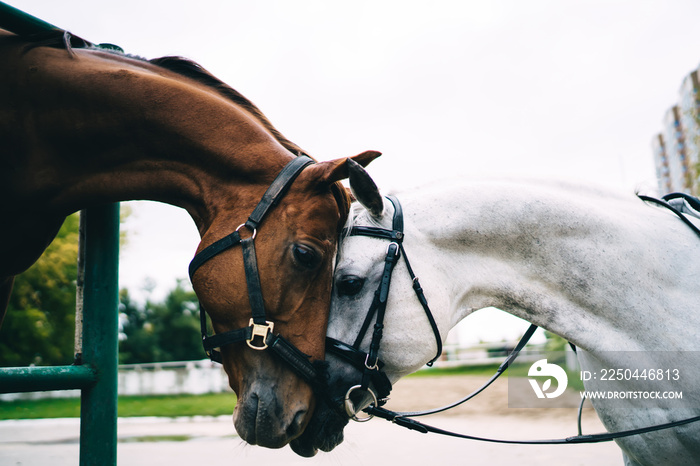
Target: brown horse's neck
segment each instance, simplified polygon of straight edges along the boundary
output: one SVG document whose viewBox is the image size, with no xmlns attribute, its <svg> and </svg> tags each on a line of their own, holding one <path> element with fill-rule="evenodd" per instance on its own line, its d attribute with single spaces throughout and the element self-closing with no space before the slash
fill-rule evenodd
<svg viewBox="0 0 700 466">
<path fill-rule="evenodd" d="M 5 83 L 0 89 L 0 100 L 11 104 L 6 108 L 0 107 L 0 136 L 11 145 L 0 157 L 0 180 L 13 203 L 0 204 L 0 210 L 32 209 L 63 215 L 96 203 L 138 199 L 160 201 L 186 208 L 202 232 L 223 207 L 241 204 L 245 209 L 251 185 L 266 185 L 292 156 L 257 116 L 212 87 L 150 63 L 99 51 L 74 50 L 72 56 L 67 50 L 39 47 L 23 52 L 17 47 L 3 47 L 0 42 L 0 56 L 6 70 L 14 70 L 13 76 L 0 76 Z"/>
<path fill-rule="evenodd" d="M 293 145 L 280 136 L 251 103 L 191 62 L 169 58 L 167 67 L 103 51 L 40 46 L 0 31 L 0 141 L 4 142 L 0 156 L 0 215 L 12 222 L 0 232 L 0 280 L 22 272 L 36 260 L 52 240 L 66 216 L 75 211 L 101 203 L 128 200 L 155 200 L 181 207 L 189 212 L 203 236 L 214 223 L 243 221 L 274 177 L 293 156 Z"/>
</svg>

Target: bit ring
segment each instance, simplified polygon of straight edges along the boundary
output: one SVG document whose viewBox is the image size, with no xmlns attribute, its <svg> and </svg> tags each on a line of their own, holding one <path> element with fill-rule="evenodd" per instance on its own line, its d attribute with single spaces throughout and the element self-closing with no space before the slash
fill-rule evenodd
<svg viewBox="0 0 700 466">
<path fill-rule="evenodd" d="M 344 399 L 344 404 L 346 412 L 351 419 L 357 422 L 364 422 L 368 421 L 375 416 L 371 414 L 366 417 L 362 418 L 357 418 L 357 411 L 355 411 L 355 406 L 350 398 L 352 392 L 359 389 L 364 390 L 370 394 L 373 400 L 373 405 L 378 407 L 378 400 L 375 394 L 372 390 L 368 388 L 364 389 L 361 385 L 355 385 L 350 388 L 347 392 Z"/>
</svg>

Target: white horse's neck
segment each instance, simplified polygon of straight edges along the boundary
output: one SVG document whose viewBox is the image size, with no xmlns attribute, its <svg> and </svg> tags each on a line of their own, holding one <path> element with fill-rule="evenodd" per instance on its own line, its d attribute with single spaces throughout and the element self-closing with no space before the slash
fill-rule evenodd
<svg viewBox="0 0 700 466">
<path fill-rule="evenodd" d="M 491 183 L 443 185 L 399 195 L 405 213 L 406 231 L 405 248 L 421 280 L 434 312 L 443 313 L 439 318 L 451 327 L 473 311 L 490 306 L 504 310 L 556 333 L 584 349 L 609 350 L 655 350 L 687 349 L 691 337 L 700 326 L 697 301 L 683 291 L 696 287 L 700 262 L 700 240 L 681 222 L 667 212 L 645 205 L 634 196 L 623 197 L 595 191 L 552 184 Z M 686 314 L 683 320 L 687 325 L 670 325 L 664 316 Z"/>
<path fill-rule="evenodd" d="M 646 205 L 634 196 L 620 196 L 584 188 L 548 183 L 460 182 L 453 185 L 442 184 L 397 194 L 404 210 L 404 248 L 414 271 L 418 275 L 444 340 L 449 329 L 475 310 L 493 305 L 562 336 L 579 347 L 577 354 L 583 370 L 600 374 L 603 368 L 631 367 L 626 351 L 640 351 L 646 368 L 670 369 L 668 354 L 684 373 L 671 389 L 681 391 L 689 406 L 672 410 L 647 409 L 634 400 L 592 400 L 607 430 L 616 431 L 653 425 L 696 415 L 698 379 L 683 361 L 700 348 L 696 335 L 700 328 L 700 301 L 696 291 L 700 274 L 700 238 L 669 211 Z M 342 242 L 328 332 L 330 337 L 352 343 L 369 308 L 384 266 L 386 240 L 351 235 Z M 379 356 L 392 383 L 426 363 L 436 354 L 431 329 L 414 294 L 405 264 L 400 261 L 393 272 Z M 700 451 L 690 439 L 698 438 L 697 425 L 692 431 L 659 433 L 652 437 L 632 437 L 618 442 L 627 456 L 645 459 L 636 464 L 667 464 L 670 450 L 679 464 L 694 464 Z M 594 378 L 586 381 L 586 389 L 625 392 L 650 388 L 638 380 L 617 379 L 604 381 Z M 357 374 L 341 362 L 332 362 L 331 373 L 351 381 Z M 385 201 L 385 213 L 379 221 L 384 228 L 391 228 L 392 205 Z M 356 225 L 373 224 L 366 209 L 355 218 Z M 364 197 L 365 204 L 376 207 L 376 197 Z M 367 336 L 361 343 L 364 350 L 369 343 Z"/>
</svg>

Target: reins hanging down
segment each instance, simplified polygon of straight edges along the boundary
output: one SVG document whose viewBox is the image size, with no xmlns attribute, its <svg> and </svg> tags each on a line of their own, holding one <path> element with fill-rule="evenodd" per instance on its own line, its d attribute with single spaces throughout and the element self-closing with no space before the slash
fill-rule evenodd
<svg viewBox="0 0 700 466">
<path fill-rule="evenodd" d="M 395 412 L 379 406 L 370 406 L 364 410 L 367 414 L 382 418 L 402 427 L 424 433 L 434 433 L 464 439 L 505 444 L 527 444 L 536 445 L 598 443 L 612 441 L 616 439 L 672 428 L 700 421 L 700 415 L 685 419 L 651 426 L 610 433 L 603 433 L 584 435 L 579 431 L 579 435 L 556 439 L 520 440 L 496 439 L 463 434 L 446 430 L 423 423 L 411 418 L 439 413 L 455 407 L 473 398 L 484 390 L 506 371 L 508 367 L 512 364 L 538 327 L 532 323 L 515 348 L 499 367 L 494 375 L 478 389 L 458 401 L 442 407 L 430 410 L 414 412 Z"/>
<path fill-rule="evenodd" d="M 676 427 L 700 421 L 700 415 L 682 420 L 640 428 L 611 433 L 603 433 L 573 436 L 557 439 L 523 440 L 494 439 L 485 437 L 481 437 L 458 433 L 438 428 L 415 420 L 408 417 L 394 416 L 394 412 L 380 408 L 373 408 L 367 411 L 376 416 L 390 421 L 400 426 L 423 433 L 435 433 L 452 437 L 493 443 L 512 444 L 546 445 L 553 444 L 575 444 L 608 442 L 617 439 Z"/>
</svg>

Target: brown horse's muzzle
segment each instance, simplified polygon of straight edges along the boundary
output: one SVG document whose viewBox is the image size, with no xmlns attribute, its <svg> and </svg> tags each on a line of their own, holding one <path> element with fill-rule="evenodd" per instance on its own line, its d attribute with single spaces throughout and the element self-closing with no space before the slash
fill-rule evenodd
<svg viewBox="0 0 700 466">
<path fill-rule="evenodd" d="M 242 439 L 248 443 L 270 448 L 281 448 L 300 435 L 310 420 L 315 404 L 312 388 L 284 364 L 268 353 L 243 349 L 237 355 L 236 368 L 229 371 L 229 364 L 225 365 L 229 374 L 229 383 L 237 394 L 238 399 L 233 415 L 234 426 Z M 240 378 L 238 374 L 246 374 Z"/>
</svg>

